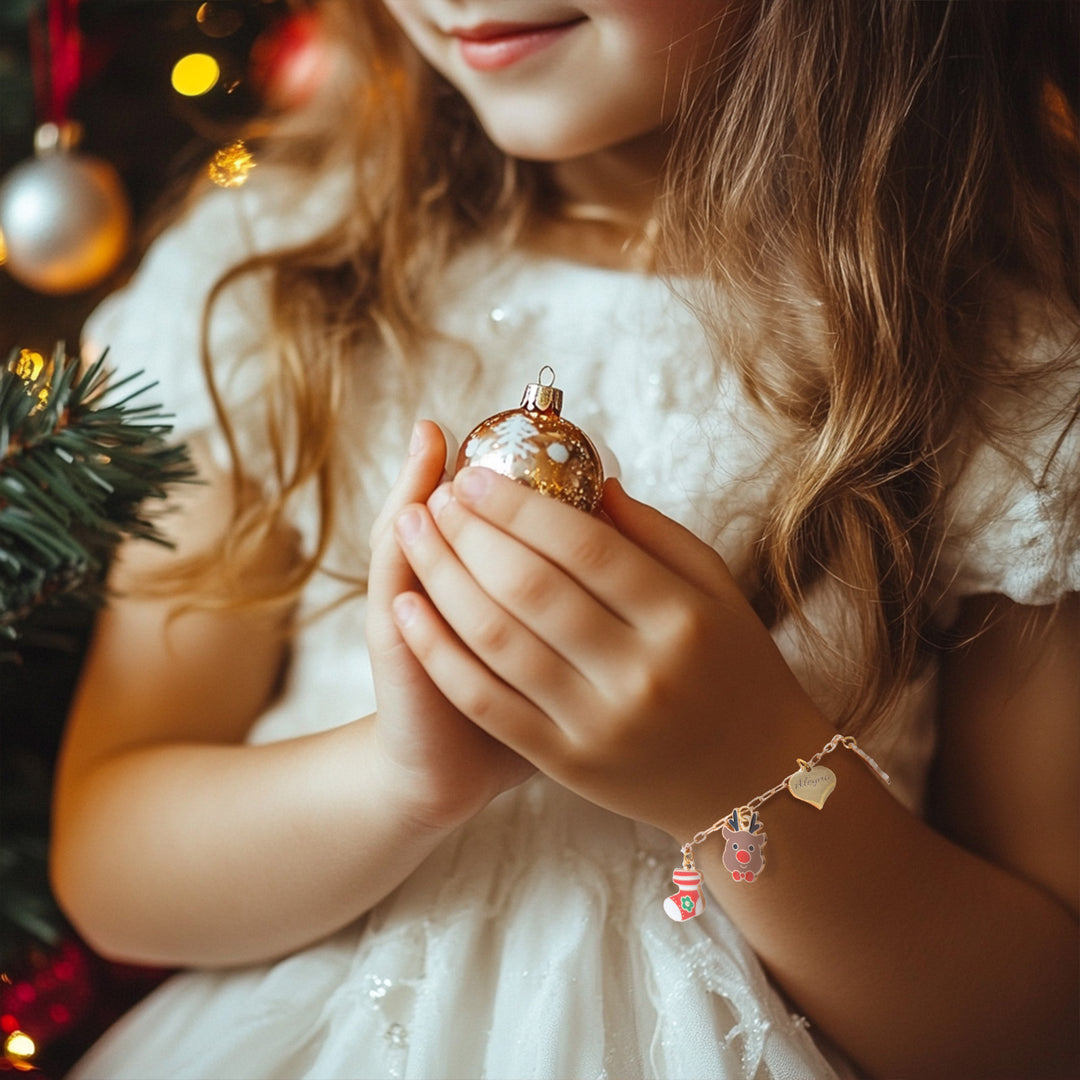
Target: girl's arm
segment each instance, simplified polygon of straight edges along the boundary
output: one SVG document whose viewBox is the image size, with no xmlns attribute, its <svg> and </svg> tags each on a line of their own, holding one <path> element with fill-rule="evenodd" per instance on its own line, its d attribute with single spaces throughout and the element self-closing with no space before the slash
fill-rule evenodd
<svg viewBox="0 0 1080 1080">
<path fill-rule="evenodd" d="M 839 783 L 821 811 L 781 793 L 761 807 L 768 834 L 767 869 L 754 884 L 736 883 L 720 863 L 724 844 L 714 836 L 694 849 L 709 886 L 798 1008 L 869 1073 L 885 1076 L 1070 1075 L 1076 1064 L 1077 966 L 1076 882 L 1068 861 L 1075 852 L 1077 682 L 1075 601 L 1064 617 L 1033 616 L 1042 635 L 1018 650 L 1011 611 L 997 628 L 973 643 L 950 676 L 941 782 L 952 792 L 943 822 L 967 847 L 938 832 L 904 809 L 857 756 L 841 749 L 826 759 Z M 495 476 L 472 469 L 402 516 L 399 535 L 425 590 L 398 598 L 396 610 L 407 641 L 439 687 L 468 715 L 556 779 L 603 806 L 659 826 L 672 835 L 674 867 L 681 842 L 778 783 L 836 733 L 804 694 L 717 555 L 682 528 L 609 484 L 603 504 L 616 529 Z M 657 903 L 670 888 L 658 879 Z M 1039 855 L 1024 847 L 1038 835 Z"/>
<path fill-rule="evenodd" d="M 948 657 L 943 674 L 942 720 L 933 785 L 933 818 L 945 833 L 970 850 L 1044 886 L 1076 915 L 1080 882 L 1080 616 L 1080 594 L 1070 594 L 1055 608 L 1025 609 L 996 596 L 969 599 L 957 630 L 972 637 L 968 645 Z"/>
<path fill-rule="evenodd" d="M 856 757 L 838 751 L 826 762 L 838 775 L 837 790 L 821 814 L 779 797 L 764 806 L 774 858 L 760 892 L 734 884 L 718 862 L 723 844 L 699 849 L 715 894 L 740 925 L 775 978 L 830 1036 L 876 1076 L 1061 1077 L 1078 1075 L 1078 904 L 1080 708 L 1080 598 L 1073 594 L 1058 609 L 1024 609 L 999 598 L 972 600 L 964 617 L 969 630 L 990 626 L 945 666 L 940 750 L 934 782 L 937 806 L 934 831 L 901 810 Z"/>
<path fill-rule="evenodd" d="M 424 687 L 409 686 L 392 657 L 378 659 L 380 678 L 394 700 L 383 716 L 366 718 L 320 734 L 264 746 L 242 745 L 245 734 L 271 698 L 287 652 L 281 616 L 184 610 L 181 602 L 121 596 L 101 614 L 66 733 L 57 779 L 52 872 L 58 898 L 90 943 L 108 956 L 167 965 L 222 965 L 260 960 L 293 950 L 350 922 L 396 886 L 433 849 L 451 826 L 477 810 L 502 784 L 486 760 L 475 762 L 474 743 L 483 736 Z M 175 533 L 182 551 L 217 543 L 229 521 L 228 482 L 222 477 L 184 492 Z M 441 475 L 444 450 L 428 428 L 390 500 L 424 497 Z M 173 557 L 145 544 L 130 544 L 115 568 L 113 583 L 120 592 Z M 264 551 L 256 573 L 279 574 L 292 556 L 292 538 L 279 536 Z M 401 578 L 389 544 L 376 532 L 372 577 Z M 421 711 L 417 718 L 402 715 L 405 704 Z"/>
</svg>

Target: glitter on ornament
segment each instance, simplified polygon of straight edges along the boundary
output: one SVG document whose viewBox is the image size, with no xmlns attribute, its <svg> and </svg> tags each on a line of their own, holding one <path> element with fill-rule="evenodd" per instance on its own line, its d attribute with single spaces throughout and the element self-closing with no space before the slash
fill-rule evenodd
<svg viewBox="0 0 1080 1080">
<path fill-rule="evenodd" d="M 457 459 L 457 467 L 484 466 L 589 513 L 596 510 L 602 497 L 603 470 L 599 453 L 583 430 L 561 417 L 562 391 L 554 386 L 554 371 L 545 364 L 536 383 L 527 383 L 520 407 L 491 416 L 475 427 L 464 440 Z M 550 372 L 551 382 L 543 383 L 544 372 Z"/>
<path fill-rule="evenodd" d="M 243 139 L 237 139 L 218 150 L 213 156 L 208 166 L 208 177 L 217 185 L 224 188 L 233 188 L 241 186 L 246 182 L 251 171 L 258 164 Z"/>
</svg>

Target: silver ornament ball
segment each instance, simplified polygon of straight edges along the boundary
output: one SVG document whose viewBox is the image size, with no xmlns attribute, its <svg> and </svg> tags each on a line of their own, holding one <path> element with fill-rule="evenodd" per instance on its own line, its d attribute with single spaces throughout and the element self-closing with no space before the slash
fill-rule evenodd
<svg viewBox="0 0 1080 1080">
<path fill-rule="evenodd" d="M 58 151 L 37 156 L 14 166 L 0 185 L 0 224 L 7 250 L 7 269 L 16 280 L 41 293 L 63 294 L 81 291 L 101 282 L 117 267 L 127 249 L 131 228 L 131 212 L 120 178 L 111 165 L 98 158 L 69 151 Z"/>
</svg>

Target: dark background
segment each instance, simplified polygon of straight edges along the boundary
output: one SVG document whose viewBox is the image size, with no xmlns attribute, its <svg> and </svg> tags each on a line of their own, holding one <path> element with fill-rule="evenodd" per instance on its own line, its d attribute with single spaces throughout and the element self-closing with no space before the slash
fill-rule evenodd
<svg viewBox="0 0 1080 1080">
<path fill-rule="evenodd" d="M 143 223 L 256 111 L 259 102 L 248 77 L 249 57 L 255 40 L 290 9 L 285 0 L 199 3 L 188 0 L 83 0 L 76 11 L 83 38 L 83 79 L 70 111 L 84 129 L 81 150 L 112 162 L 124 181 L 137 222 Z M 30 20 L 43 14 L 46 0 L 0 0 L 0 176 L 33 154 L 33 135 L 38 122 L 30 44 Z M 47 354 L 58 337 L 77 342 L 79 327 L 98 301 L 120 283 L 140 254 L 137 241 L 127 262 L 114 275 L 91 290 L 62 298 L 44 296 L 24 287 L 0 270 L 0 356 L 6 357 L 12 346 L 33 347 Z M 183 55 L 195 51 L 212 53 L 224 72 L 214 90 L 199 98 L 184 98 L 170 88 L 171 66 Z M 210 36 L 235 24 L 237 28 L 224 36 Z"/>
<path fill-rule="evenodd" d="M 138 262 L 152 222 L 205 165 L 214 151 L 239 133 L 261 105 L 252 72 L 252 51 L 304 5 L 298 0 L 244 0 L 205 3 L 188 0 L 82 0 L 76 11 L 82 38 L 82 77 L 69 111 L 85 132 L 79 150 L 108 160 L 120 174 L 132 205 L 137 234 L 126 259 L 112 275 L 84 292 L 49 297 L 20 284 L 0 265 L 0 364 L 6 364 L 12 348 L 29 348 L 49 356 L 58 340 L 77 350 L 82 324 L 100 300 L 123 282 Z M 0 646 L 0 1072 L 16 1070 L 17 1060 L 6 1041 L 14 1028 L 28 1032 L 38 1047 L 30 1061 L 43 1075 L 58 1077 L 105 1026 L 164 974 L 104 962 L 83 945 L 53 904 L 45 872 L 51 778 L 60 731 L 94 618 L 91 608 L 70 604 L 37 609 L 23 624 L 14 654 Z M 0 184 L 9 169 L 32 156 L 34 131 L 44 117 L 37 84 L 43 73 L 31 45 L 32 30 L 45 25 L 47 0 L 0 0 Z M 223 68 L 217 87 L 199 98 L 184 98 L 172 89 L 170 77 L 174 62 L 189 52 L 211 52 Z"/>
</svg>

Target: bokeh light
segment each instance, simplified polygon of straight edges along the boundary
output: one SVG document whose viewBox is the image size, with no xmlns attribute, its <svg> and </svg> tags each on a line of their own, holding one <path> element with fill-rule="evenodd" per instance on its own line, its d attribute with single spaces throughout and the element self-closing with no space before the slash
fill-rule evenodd
<svg viewBox="0 0 1080 1080">
<path fill-rule="evenodd" d="M 231 188 L 242 186 L 246 181 L 251 171 L 257 164 L 253 155 L 243 140 L 237 139 L 217 151 L 210 160 L 208 167 L 208 174 L 211 180 L 220 187 Z"/>
<path fill-rule="evenodd" d="M 218 38 L 228 37 L 242 26 L 244 21 L 243 12 L 237 8 L 224 3 L 203 2 L 198 8 L 196 14 L 196 21 L 201 31 L 209 37 Z"/>
<path fill-rule="evenodd" d="M 13 1063 L 26 1062 L 36 1054 L 37 1046 L 31 1037 L 22 1031 L 16 1030 L 9 1035 L 4 1043 L 4 1052 L 9 1061 Z"/>
<path fill-rule="evenodd" d="M 172 70 L 171 82 L 174 89 L 182 95 L 191 97 L 200 96 L 206 93 L 216 85 L 220 76 L 220 68 L 218 62 L 207 53 L 192 53 L 186 55 L 176 62 Z"/>
<path fill-rule="evenodd" d="M 24 348 L 9 366 L 14 373 L 24 380 L 29 382 L 36 379 L 45 366 L 45 358 L 38 352 Z"/>
</svg>

